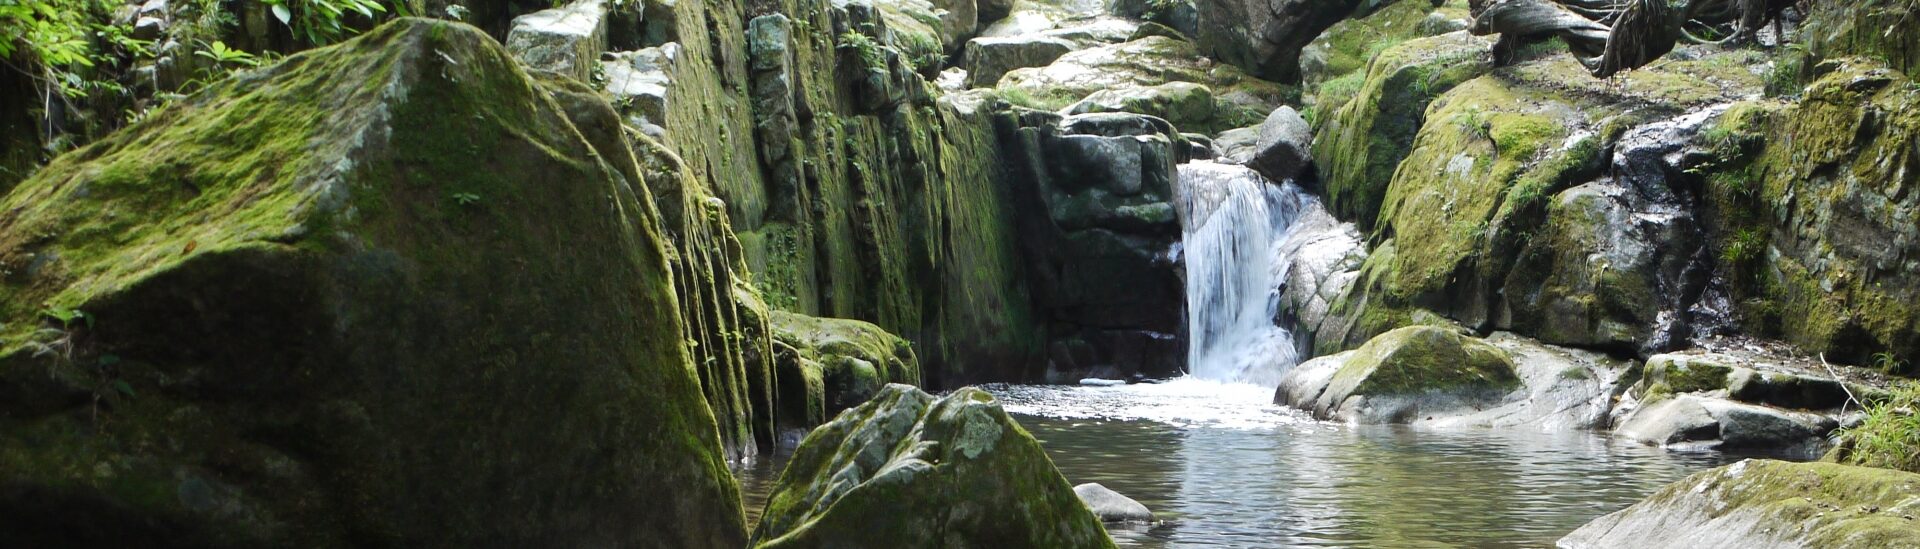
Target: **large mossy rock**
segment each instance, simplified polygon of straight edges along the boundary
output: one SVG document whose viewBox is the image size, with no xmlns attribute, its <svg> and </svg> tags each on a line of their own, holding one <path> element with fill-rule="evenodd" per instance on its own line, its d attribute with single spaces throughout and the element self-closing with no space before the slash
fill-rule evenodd
<svg viewBox="0 0 1920 549">
<path fill-rule="evenodd" d="M 1759 81 L 1746 66 L 1757 58 L 1750 52 L 1709 53 L 1630 74 L 1616 87 L 1595 83 L 1570 56 L 1554 54 L 1472 78 L 1435 97 L 1423 116 L 1412 143 L 1379 196 L 1380 205 L 1368 238 L 1374 246 L 1355 283 L 1334 305 L 1315 337 L 1316 352 L 1324 354 L 1350 348 L 1383 331 L 1414 322 L 1429 311 L 1479 330 L 1510 330 L 1554 344 L 1659 352 L 1683 341 L 1688 316 L 1662 312 L 1684 311 L 1704 280 L 1704 263 L 1687 261 L 1704 246 L 1678 176 L 1689 166 L 1665 163 L 1684 142 L 1653 140 L 1633 155 L 1604 154 L 1636 132 L 1667 135 L 1654 124 L 1676 124 L 1669 133 L 1691 135 L 1705 116 L 1681 117 L 1693 124 L 1679 125 L 1680 115 L 1710 112 L 1715 104 L 1760 89 Z M 1335 149 L 1315 157 L 1334 166 L 1333 177 L 1363 177 L 1369 170 L 1351 157 L 1371 138 L 1362 133 L 1326 138 L 1319 143 Z M 1363 99 L 1356 98 L 1340 116 L 1359 131 Z M 1336 212 L 1342 203 L 1376 191 L 1365 185 L 1350 189 L 1352 199 L 1334 198 Z M 1392 163 L 1393 151 L 1373 151 L 1380 161 Z M 1446 47 L 1442 37 L 1430 39 L 1436 47 Z M 1622 177 L 1605 177 L 1610 167 Z"/>
<path fill-rule="evenodd" d="M 1284 377 L 1276 395 L 1276 402 L 1308 410 L 1317 417 L 1360 423 L 1409 423 L 1441 414 L 1489 408 L 1505 401 L 1510 393 L 1523 386 L 1506 351 L 1449 329 L 1429 326 L 1411 326 L 1384 333 L 1352 352 L 1337 354 L 1300 365 Z"/>
<path fill-rule="evenodd" d="M 785 468 L 753 537 L 752 547 L 764 549 L 828 547 L 973 548 L 1113 547 L 1099 519 L 1085 506 L 1036 441 L 985 392 L 967 387 L 939 399 L 905 385 L 888 385 L 874 400 L 849 410 L 807 436 Z"/>
<path fill-rule="evenodd" d="M 922 381 L 919 364 L 908 342 L 870 323 L 854 320 L 815 317 L 775 310 L 771 316 L 771 327 L 776 344 L 780 422 L 787 427 L 812 428 L 845 409 L 867 402 L 887 384 L 919 385 Z"/>
<path fill-rule="evenodd" d="M 1883 61 L 1912 78 L 1920 75 L 1920 20 L 1912 16 L 1920 7 L 1920 3 L 1913 0 L 1862 0 L 1850 2 L 1821 2 L 1813 5 L 1806 29 L 1801 34 L 1815 58 L 1837 58 L 1853 56 L 1871 57 Z"/>
<path fill-rule="evenodd" d="M 164 539 L 195 546 L 560 544 L 601 546 L 738 547 L 745 536 L 737 491 L 685 346 L 662 229 L 630 156 L 613 156 L 595 144 L 625 143 L 615 128 L 575 125 L 545 87 L 522 72 L 497 43 L 468 26 L 406 18 L 339 46 L 309 52 L 220 83 L 93 145 L 57 160 L 6 196 L 0 220 L 4 337 L 0 351 L 0 537 L 29 546 L 65 544 L 76 534 L 116 540 Z"/>
<path fill-rule="evenodd" d="M 1558 541 L 1557 546 L 1569 549 L 1594 549 L 1618 547 L 1706 549 L 1772 547 L 1879 548 L 1920 546 L 1920 474 L 1873 468 L 1817 463 L 1793 463 L 1765 460 L 1749 460 L 1691 476 L 1666 487 L 1627 509 L 1598 518 Z"/>
</svg>

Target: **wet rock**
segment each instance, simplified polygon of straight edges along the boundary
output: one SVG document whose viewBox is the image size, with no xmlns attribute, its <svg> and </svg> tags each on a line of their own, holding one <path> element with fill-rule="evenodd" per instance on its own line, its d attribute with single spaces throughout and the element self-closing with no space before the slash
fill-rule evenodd
<svg viewBox="0 0 1920 549">
<path fill-rule="evenodd" d="M 1332 25 L 1349 17 L 1359 17 L 1391 2 L 1364 2 L 1360 0 L 1197 0 L 1196 36 L 1203 50 L 1211 57 L 1239 66 L 1260 77 L 1284 83 L 1298 83 L 1300 79 L 1299 53 Z"/>
<path fill-rule="evenodd" d="M 1002 76 L 996 88 L 1003 92 L 1029 97 L 1049 109 L 1064 107 L 1100 91 L 1155 86 L 1172 82 L 1184 82 L 1204 85 L 1211 91 L 1216 105 L 1215 115 L 1207 127 L 1192 127 L 1184 129 L 1210 131 L 1247 125 L 1267 114 L 1290 94 L 1283 87 L 1253 78 L 1234 67 L 1217 63 L 1201 55 L 1190 42 L 1159 36 L 1151 36 L 1118 44 L 1103 45 L 1067 53 L 1046 66 L 1013 70 Z"/>
<path fill-rule="evenodd" d="M 1523 385 L 1507 352 L 1453 330 L 1428 326 L 1413 326 L 1387 332 L 1350 352 L 1319 358 L 1295 367 L 1285 375 L 1276 393 L 1276 402 L 1303 409 L 1322 419 L 1336 419 L 1353 423 L 1409 423 L 1438 416 L 1468 413 L 1491 408 L 1509 401 L 1508 395 Z"/>
<path fill-rule="evenodd" d="M 1567 431 L 1597 429 L 1607 426 L 1614 401 L 1626 388 L 1625 379 L 1629 379 L 1636 369 L 1633 361 L 1613 358 L 1598 352 L 1550 345 L 1508 332 L 1497 332 L 1484 340 L 1504 352 L 1512 361 L 1524 388 L 1508 398 L 1509 402 L 1478 412 L 1424 419 L 1416 424 L 1439 427 L 1523 428 L 1540 431 Z"/>
<path fill-rule="evenodd" d="M 467 25 L 409 18 L 210 86 L 149 119 L 53 162 L 6 196 L 0 231 L 1 292 L 0 385 L 7 386 L 0 437 L 0 509 L 38 508 L 55 492 L 69 509 L 62 520 L 22 525 L 0 512 L 5 537 L 56 540 L 74 531 L 143 532 L 157 526 L 186 536 L 153 539 L 188 546 L 487 544 L 739 548 L 746 537 L 737 492 L 683 332 L 660 214 L 638 194 L 647 185 L 609 107 L 578 81 L 530 77 L 494 39 Z M 40 303 L 54 303 L 101 318 L 84 332 L 89 345 L 64 366 L 24 345 L 41 322 Z M 20 275 L 33 257 L 59 258 L 30 279 Z M 193 192 L 156 192 L 169 185 L 189 185 Z"/>
<path fill-rule="evenodd" d="M 1085 483 L 1072 488 L 1076 495 L 1102 522 L 1154 522 L 1154 516 L 1147 507 L 1135 500 L 1105 487 L 1098 483 Z"/>
<path fill-rule="evenodd" d="M 600 53 L 608 49 L 608 26 L 605 0 L 577 0 L 559 7 L 540 11 L 514 18 L 505 43 L 514 56 L 529 67 L 565 74 L 583 82 L 591 81 L 595 63 Z"/>
<path fill-rule="evenodd" d="M 1314 349 L 1321 333 L 1332 329 L 1330 325 L 1338 324 L 1333 305 L 1357 279 L 1359 269 L 1367 256 L 1361 236 L 1352 223 L 1343 222 L 1333 217 L 1318 200 L 1302 211 L 1275 254 L 1292 259 L 1286 266 L 1276 324 L 1290 327 L 1298 349 Z"/>
<path fill-rule="evenodd" d="M 989 394 L 969 387 L 938 399 L 907 385 L 889 385 L 870 402 L 849 410 L 812 432 L 794 453 L 753 536 L 751 547 L 768 549 L 791 547 L 1113 547 L 1097 516 L 1088 510 L 1036 441 L 1000 408 Z"/>
<path fill-rule="evenodd" d="M 1161 25 L 1187 37 L 1196 36 L 1199 31 L 1199 13 L 1193 0 L 1106 0 L 1106 10 L 1115 15 L 1146 21 L 1157 26 Z"/>
<path fill-rule="evenodd" d="M 1273 110 L 1259 127 L 1259 137 L 1254 146 L 1253 156 L 1247 165 L 1273 181 L 1290 181 L 1311 165 L 1311 155 L 1312 129 L 1302 116 L 1290 106 L 1283 106 Z"/>
<path fill-rule="evenodd" d="M 1034 35 L 1024 35 L 1012 37 L 982 37 L 971 39 L 966 43 L 963 54 L 963 64 L 968 76 L 968 87 L 992 87 L 1008 72 L 1015 69 L 1046 66 L 1074 49 L 1074 43 L 1062 38 Z"/>
<path fill-rule="evenodd" d="M 1618 547 L 1665 549 L 1784 547 L 1897 547 L 1920 546 L 1920 528 L 1915 528 L 1915 517 L 1920 514 L 1920 475 L 1883 469 L 1819 463 L 1790 463 L 1766 460 L 1748 460 L 1676 481 L 1628 508 L 1596 519 L 1556 542 L 1565 549 L 1596 549 Z"/>
</svg>

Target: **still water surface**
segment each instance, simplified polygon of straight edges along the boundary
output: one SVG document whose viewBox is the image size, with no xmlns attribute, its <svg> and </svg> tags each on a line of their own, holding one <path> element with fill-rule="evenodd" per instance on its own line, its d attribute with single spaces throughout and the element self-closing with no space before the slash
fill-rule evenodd
<svg viewBox="0 0 1920 549">
<path fill-rule="evenodd" d="M 1169 384 L 1108 387 L 986 386 L 1046 448 L 1070 483 L 1098 482 L 1144 503 L 1167 522 L 1157 527 L 1110 527 L 1121 547 L 1154 548 L 1191 547 L 1551 547 L 1554 540 L 1596 516 L 1625 507 L 1659 487 L 1688 474 L 1732 461 L 1720 455 L 1673 453 L 1584 432 L 1542 433 L 1519 431 L 1427 431 L 1385 426 L 1350 426 L 1314 421 L 1293 410 L 1269 404 L 1272 391 L 1252 386 L 1181 380 Z M 742 473 L 743 490 L 754 521 L 783 460 L 764 460 Z"/>
</svg>

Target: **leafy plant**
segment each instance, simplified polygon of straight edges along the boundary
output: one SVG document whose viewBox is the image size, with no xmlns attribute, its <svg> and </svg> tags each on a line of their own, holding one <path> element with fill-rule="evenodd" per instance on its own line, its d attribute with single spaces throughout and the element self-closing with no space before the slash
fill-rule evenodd
<svg viewBox="0 0 1920 549">
<path fill-rule="evenodd" d="M 1896 355 L 1890 352 L 1881 352 L 1872 355 L 1872 363 L 1874 367 L 1885 373 L 1894 374 L 1904 371 L 1908 365 L 1907 361 L 1901 359 Z"/>
<path fill-rule="evenodd" d="M 1920 383 L 1910 383 L 1892 390 L 1886 398 L 1866 407 L 1866 420 L 1838 433 L 1840 444 L 1831 457 L 1842 463 L 1920 472 Z"/>
<path fill-rule="evenodd" d="M 204 49 L 195 51 L 195 55 L 212 60 L 219 66 L 242 66 L 251 67 L 260 65 L 260 59 L 248 52 L 230 48 L 223 41 L 215 40 Z"/>
<path fill-rule="evenodd" d="M 477 203 L 481 200 L 481 196 L 475 193 L 463 192 L 457 192 L 450 195 L 458 205 L 465 206 L 469 206 Z"/>
<path fill-rule="evenodd" d="M 351 14 L 358 14 L 371 21 L 388 11 L 379 0 L 260 0 L 267 6 L 274 17 L 289 28 L 296 37 L 309 44 L 322 45 L 338 42 L 357 32 L 347 22 Z"/>
<path fill-rule="evenodd" d="M 882 46 L 871 38 L 858 32 L 846 32 L 839 35 L 838 49 L 852 51 L 868 70 L 885 69 L 885 57 L 881 50 Z"/>
</svg>

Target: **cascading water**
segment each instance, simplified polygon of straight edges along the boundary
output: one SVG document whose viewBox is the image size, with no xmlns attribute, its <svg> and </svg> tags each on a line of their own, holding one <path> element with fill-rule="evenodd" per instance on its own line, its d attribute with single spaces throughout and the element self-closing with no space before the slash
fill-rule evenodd
<svg viewBox="0 0 1920 549">
<path fill-rule="evenodd" d="M 1216 381 L 1249 383 L 1271 387 L 1277 385 L 1282 374 L 1297 362 L 1297 353 L 1290 332 L 1274 323 L 1279 300 L 1279 285 L 1285 278 L 1290 259 L 1275 252 L 1304 207 L 1311 207 L 1313 199 L 1291 183 L 1274 184 L 1247 167 L 1199 161 L 1179 166 L 1178 204 L 1183 228 L 1183 252 L 1186 269 L 1186 296 L 1189 314 L 1189 372 L 1196 378 Z"/>
</svg>

